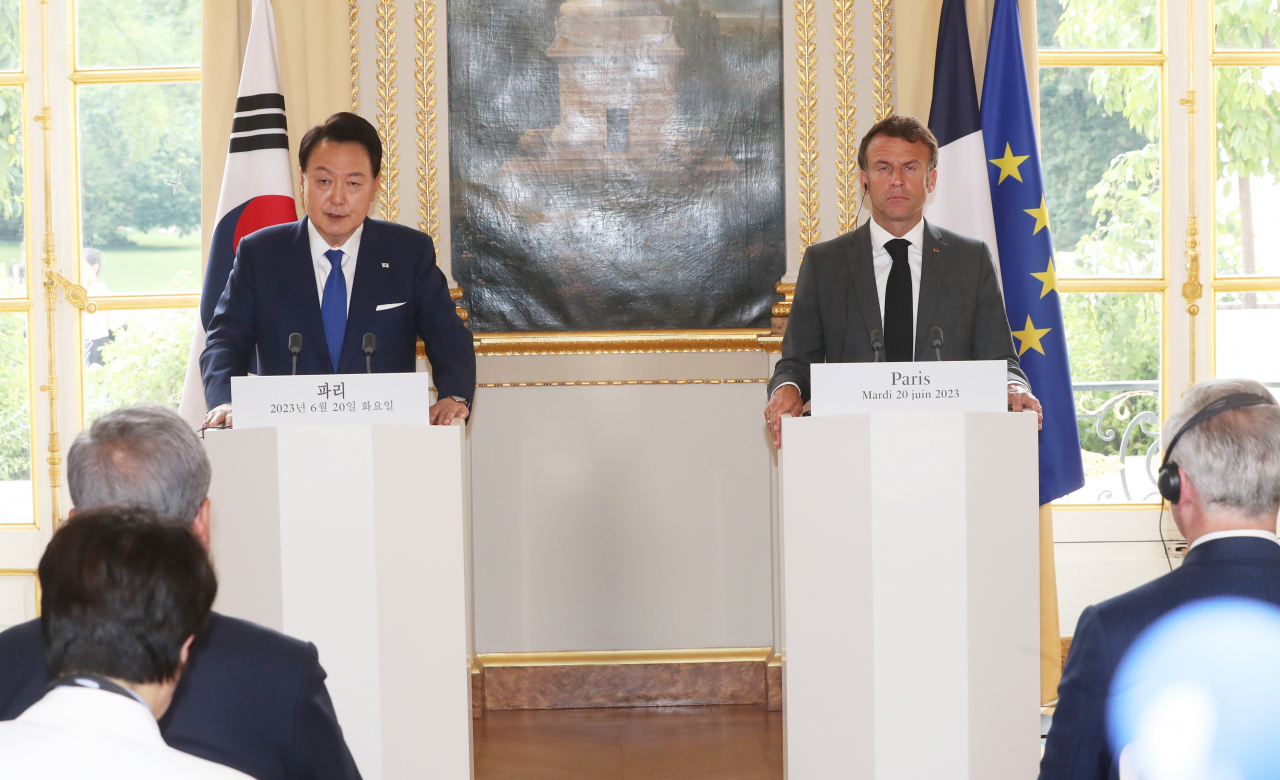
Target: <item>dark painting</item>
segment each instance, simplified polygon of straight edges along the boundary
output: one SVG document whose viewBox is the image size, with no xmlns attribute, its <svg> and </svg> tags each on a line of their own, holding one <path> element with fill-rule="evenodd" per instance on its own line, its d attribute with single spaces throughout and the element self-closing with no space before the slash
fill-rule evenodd
<svg viewBox="0 0 1280 780">
<path fill-rule="evenodd" d="M 476 332 L 768 327 L 775 284 L 785 271 L 785 227 L 780 2 L 771 0 L 449 0 L 451 210 L 454 276 L 465 291 L 471 326 Z"/>
</svg>

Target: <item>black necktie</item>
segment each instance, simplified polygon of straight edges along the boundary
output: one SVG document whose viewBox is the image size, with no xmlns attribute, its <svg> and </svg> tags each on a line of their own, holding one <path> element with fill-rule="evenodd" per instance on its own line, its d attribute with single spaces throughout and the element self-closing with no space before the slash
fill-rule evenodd
<svg viewBox="0 0 1280 780">
<path fill-rule="evenodd" d="M 904 239 L 893 239 L 884 244 L 893 261 L 886 288 L 884 319 L 884 338 L 887 360 L 891 362 L 909 362 L 913 360 L 913 297 L 912 282 L 908 261 L 908 249 L 910 242 Z"/>
</svg>

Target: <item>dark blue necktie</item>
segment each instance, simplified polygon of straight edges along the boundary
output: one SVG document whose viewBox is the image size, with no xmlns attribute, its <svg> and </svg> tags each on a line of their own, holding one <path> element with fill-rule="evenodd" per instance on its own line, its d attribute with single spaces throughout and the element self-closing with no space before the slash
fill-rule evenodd
<svg viewBox="0 0 1280 780">
<path fill-rule="evenodd" d="M 891 362 L 912 362 L 914 356 L 913 307 L 912 281 L 908 261 L 908 249 L 910 242 L 904 239 L 894 239 L 886 242 L 885 247 L 893 261 L 886 287 L 885 308 L 883 317 L 885 346 L 887 360 Z"/>
<path fill-rule="evenodd" d="M 339 249 L 331 249 L 324 253 L 332 265 L 332 269 L 326 281 L 321 304 L 321 312 L 327 345 L 334 372 L 336 374 L 344 339 L 347 315 L 347 291 L 345 279 L 341 266 L 343 252 Z"/>
</svg>

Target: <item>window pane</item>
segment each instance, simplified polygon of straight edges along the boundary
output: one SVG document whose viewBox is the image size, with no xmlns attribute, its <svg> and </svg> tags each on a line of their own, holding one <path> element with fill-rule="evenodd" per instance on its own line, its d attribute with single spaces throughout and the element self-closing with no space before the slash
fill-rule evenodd
<svg viewBox="0 0 1280 780">
<path fill-rule="evenodd" d="M 1153 49 L 1158 47 L 1159 6 L 1157 0 L 1037 0 L 1038 47 L 1042 49 Z"/>
<path fill-rule="evenodd" d="M 1216 68 L 1218 176 L 1216 198 L 1216 266 L 1218 275 L 1280 275 L 1280 221 L 1274 217 L 1280 212 L 1280 135 L 1275 130 L 1280 124 L 1280 67 Z"/>
<path fill-rule="evenodd" d="M 200 66 L 201 44 L 201 0 L 76 0 L 76 55 L 78 68 L 123 67 Z"/>
<path fill-rule="evenodd" d="M 1244 49 L 1275 50 L 1280 36 L 1280 13 L 1275 0 L 1216 0 L 1214 7 L 1217 49 Z"/>
<path fill-rule="evenodd" d="M 1060 500 L 1064 503 L 1130 503 L 1158 501 L 1154 476 L 1159 466 L 1159 432 L 1161 417 L 1159 393 L 1161 313 L 1160 295 L 1156 293 L 1074 293 L 1061 295 L 1086 476 L 1086 487 Z"/>
<path fill-rule="evenodd" d="M 1243 293 L 1217 293 L 1215 319 L 1215 374 L 1221 377 L 1240 377 L 1258 380 L 1272 389 L 1272 393 L 1280 399 L 1280 352 L 1273 345 L 1276 334 L 1280 334 L 1280 292 L 1257 292 Z"/>
<path fill-rule="evenodd" d="M 34 522 L 32 472 L 30 384 L 28 358 L 28 319 L 25 313 L 0 313 L 0 429 L 0 524 L 28 524 Z"/>
<path fill-rule="evenodd" d="M 1160 68 L 1136 67 L 1104 67 L 1040 68 L 1040 104 L 1043 164 L 1047 205 L 1051 217 L 1057 274 L 1061 276 L 1160 276 L 1162 272 L 1161 222 Z"/>
<path fill-rule="evenodd" d="M 98 416 L 119 407 L 145 401 L 157 402 L 177 408 L 180 400 L 197 312 L 193 309 L 158 309 L 152 310 L 119 311 L 101 310 L 94 315 L 81 314 L 85 364 L 84 379 L 85 425 L 91 424 Z"/>
<path fill-rule="evenodd" d="M 0 0 L 0 71 L 16 71 L 21 70 L 21 23 L 20 0 Z"/>
<path fill-rule="evenodd" d="M 0 87 L 0 297 L 12 297 L 23 298 L 27 297 L 26 272 L 26 256 L 24 238 L 25 215 L 24 211 L 22 113 L 22 89 L 18 87 Z"/>
<path fill-rule="evenodd" d="M 200 87 L 197 83 L 86 85 L 78 88 L 79 104 L 82 234 L 85 247 L 99 250 L 101 266 L 96 275 L 81 276 L 92 295 L 198 292 L 201 272 L 200 241 Z"/>
</svg>

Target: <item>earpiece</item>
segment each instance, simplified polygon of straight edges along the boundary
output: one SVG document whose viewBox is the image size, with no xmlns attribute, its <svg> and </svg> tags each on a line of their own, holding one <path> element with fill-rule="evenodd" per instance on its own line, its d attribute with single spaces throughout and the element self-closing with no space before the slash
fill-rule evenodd
<svg viewBox="0 0 1280 780">
<path fill-rule="evenodd" d="M 1248 393 L 1234 393 L 1217 399 L 1204 407 L 1187 421 L 1173 436 L 1166 450 L 1157 478 L 1157 485 L 1160 495 L 1171 504 L 1178 504 L 1181 496 L 1181 483 L 1178 464 L 1170 459 L 1170 455 L 1179 440 L 1186 432 L 1208 419 L 1229 410 L 1242 407 L 1270 403 L 1270 400 L 1259 395 Z"/>
</svg>

